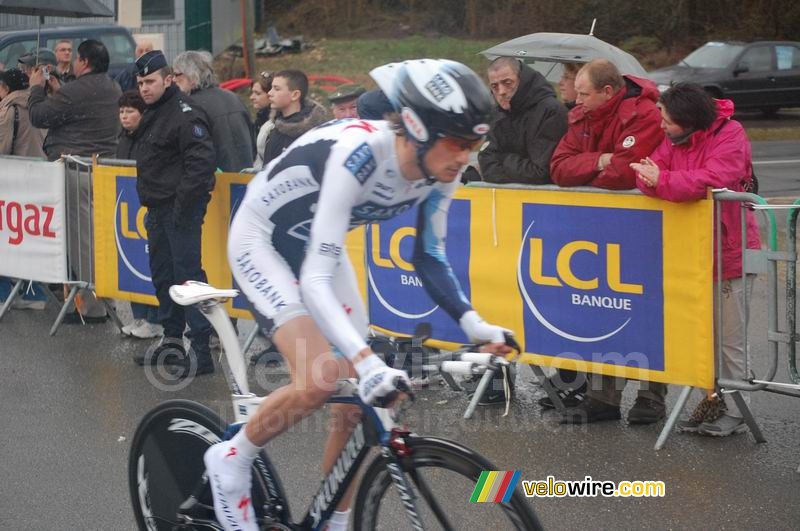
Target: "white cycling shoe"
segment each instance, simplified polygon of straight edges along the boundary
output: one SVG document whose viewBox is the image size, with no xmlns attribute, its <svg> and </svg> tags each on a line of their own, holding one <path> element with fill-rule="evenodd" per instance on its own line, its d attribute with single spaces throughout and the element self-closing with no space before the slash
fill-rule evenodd
<svg viewBox="0 0 800 531">
<path fill-rule="evenodd" d="M 249 469 L 245 473 L 234 461 L 236 449 L 232 447 L 228 440 L 211 446 L 204 454 L 204 461 L 209 481 L 212 491 L 215 513 L 219 522 L 226 531 L 258 531 L 255 513 L 252 505 L 251 490 L 252 474 Z"/>
</svg>

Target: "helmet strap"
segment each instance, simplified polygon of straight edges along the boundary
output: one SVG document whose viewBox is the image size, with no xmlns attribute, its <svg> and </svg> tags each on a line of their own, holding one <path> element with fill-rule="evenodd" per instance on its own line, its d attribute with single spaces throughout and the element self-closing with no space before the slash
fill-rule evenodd
<svg viewBox="0 0 800 531">
<path fill-rule="evenodd" d="M 426 184 L 430 185 L 436 182 L 436 177 L 432 175 L 425 164 L 424 157 L 431 148 L 434 142 L 426 142 L 424 143 L 419 143 L 416 151 L 418 167 L 419 167 L 424 177 Z"/>
</svg>

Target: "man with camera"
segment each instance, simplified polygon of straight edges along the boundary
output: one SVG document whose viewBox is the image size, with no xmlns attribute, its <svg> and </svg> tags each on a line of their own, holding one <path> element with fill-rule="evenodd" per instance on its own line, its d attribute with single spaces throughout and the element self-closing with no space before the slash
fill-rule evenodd
<svg viewBox="0 0 800 531">
<path fill-rule="evenodd" d="M 49 129 L 44 144 L 44 150 L 48 160 L 56 160 L 63 154 L 88 156 L 97 155 L 114 157 L 120 127 L 118 117 L 118 100 L 121 94 L 119 86 L 107 75 L 109 56 L 107 49 L 101 42 L 91 39 L 81 43 L 73 67 L 77 79 L 61 87 L 52 67 L 39 65 L 33 68 L 30 78 L 29 106 L 31 123 L 36 127 Z M 45 90 L 46 85 L 53 93 L 48 97 Z"/>
</svg>

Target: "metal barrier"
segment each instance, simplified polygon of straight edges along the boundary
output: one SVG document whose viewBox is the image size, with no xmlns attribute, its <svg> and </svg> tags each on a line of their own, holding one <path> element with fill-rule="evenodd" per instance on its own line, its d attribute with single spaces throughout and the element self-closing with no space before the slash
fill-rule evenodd
<svg viewBox="0 0 800 531">
<path fill-rule="evenodd" d="M 796 342 L 800 338 L 796 331 L 796 225 L 800 200 L 790 205 L 769 205 L 764 198 L 754 194 L 722 190 L 714 192 L 716 219 L 716 234 L 722 234 L 720 210 L 722 202 L 733 201 L 740 203 L 743 259 L 742 281 L 745 286 L 747 274 L 767 273 L 768 367 L 763 377 L 756 378 L 750 368 L 750 357 L 748 353 L 748 326 L 750 310 L 750 299 L 745 287 L 744 310 L 742 318 L 743 342 L 745 349 L 745 375 L 740 379 L 717 378 L 716 382 L 721 391 L 731 395 L 757 442 L 767 442 L 740 391 L 765 391 L 800 398 L 800 394 L 788 390 L 800 391 L 796 359 Z M 765 223 L 767 239 L 766 249 L 747 249 L 746 226 L 746 210 L 752 210 L 759 214 Z M 684 407 L 692 388 L 684 387 L 655 445 L 655 450 L 662 448 Z M 789 384 L 774 381 L 777 374 L 780 343 L 787 344 L 789 353 L 789 373 L 793 383 Z M 785 261 L 787 266 L 785 323 L 780 323 L 780 307 L 778 283 L 778 264 Z M 789 209 L 786 236 L 786 251 L 779 250 L 779 235 L 774 211 Z M 721 312 L 717 311 L 714 316 L 716 341 L 717 374 L 721 374 L 722 356 L 722 339 Z M 717 238 L 717 278 L 722 278 L 721 238 Z M 722 282 L 716 282 L 714 296 L 717 303 L 721 297 Z"/>
<path fill-rule="evenodd" d="M 92 198 L 92 160 L 84 157 L 65 156 L 62 161 L 65 165 L 64 178 L 64 231 L 66 242 L 66 259 L 67 263 L 66 278 L 58 280 L 70 289 L 61 303 L 46 283 L 42 282 L 43 290 L 51 301 L 59 307 L 59 312 L 50 329 L 50 335 L 54 335 L 80 292 L 85 289 L 86 300 L 94 300 L 94 295 L 89 296 L 94 284 L 94 269 L 93 252 L 94 232 Z M 15 285 L 10 295 L 0 309 L 0 319 L 11 306 L 19 289 L 27 281 L 36 281 L 40 279 L 16 279 Z M 118 327 L 122 325 L 113 307 L 108 300 L 97 299 Z"/>
</svg>

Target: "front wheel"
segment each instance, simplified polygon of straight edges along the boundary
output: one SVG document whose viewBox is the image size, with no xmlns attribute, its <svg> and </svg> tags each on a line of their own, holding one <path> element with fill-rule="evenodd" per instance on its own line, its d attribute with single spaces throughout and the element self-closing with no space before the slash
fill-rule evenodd
<svg viewBox="0 0 800 531">
<path fill-rule="evenodd" d="M 542 528 L 531 506 L 520 490 L 516 488 L 508 503 L 494 502 L 472 503 L 470 499 L 483 471 L 498 469 L 482 456 L 456 443 L 441 439 L 408 437 L 405 442 L 411 450 L 410 455 L 400 459 L 401 467 L 412 488 L 423 529 L 455 530 L 459 529 L 538 530 Z M 408 529 L 411 525 L 402 500 L 392 485 L 387 457 L 378 457 L 370 465 L 361 481 L 355 504 L 354 530 L 361 531 Z"/>
<path fill-rule="evenodd" d="M 222 440 L 227 425 L 220 417 L 204 406 L 195 402 L 184 400 L 171 400 L 158 405 L 142 419 L 133 438 L 129 458 L 129 487 L 136 523 L 140 531 L 170 531 L 174 529 L 217 529 L 209 487 L 201 481 L 205 470 L 203 456 L 208 447 Z M 261 472 L 254 467 L 252 498 L 257 517 L 263 522 L 268 490 Z M 178 514 L 180 509 L 185 514 L 191 514 L 195 525 L 186 525 Z M 259 462 L 268 464 L 266 457 L 262 454 Z M 273 499 L 280 498 L 282 493 L 277 493 Z M 191 495 L 197 499 L 190 500 Z"/>
</svg>

